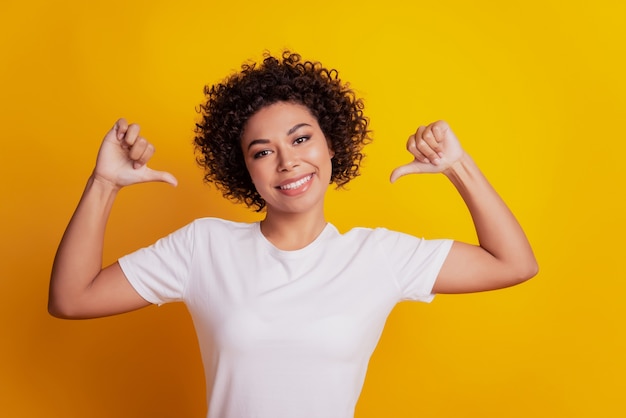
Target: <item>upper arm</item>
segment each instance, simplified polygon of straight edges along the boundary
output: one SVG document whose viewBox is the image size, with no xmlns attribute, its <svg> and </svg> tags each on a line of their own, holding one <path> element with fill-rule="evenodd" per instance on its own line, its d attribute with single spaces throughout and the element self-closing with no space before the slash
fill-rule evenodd
<svg viewBox="0 0 626 418">
<path fill-rule="evenodd" d="M 49 310 L 52 315 L 62 318 L 71 319 L 82 319 L 109 316 L 135 310 L 150 305 L 134 288 L 126 277 L 118 262 L 116 262 L 101 270 L 91 284 L 78 295 L 67 295 L 62 298 L 53 298 L 49 304 Z"/>
<path fill-rule="evenodd" d="M 433 288 L 433 293 L 469 293 L 500 289 L 518 284 L 536 275 L 536 264 L 527 262 L 521 259 L 502 260 L 497 258 L 480 246 L 455 241 L 438 275 Z"/>
</svg>

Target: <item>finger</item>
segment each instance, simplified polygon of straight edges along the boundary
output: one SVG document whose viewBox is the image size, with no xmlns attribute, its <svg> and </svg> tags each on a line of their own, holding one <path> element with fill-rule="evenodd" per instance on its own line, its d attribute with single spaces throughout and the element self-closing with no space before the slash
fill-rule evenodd
<svg viewBox="0 0 626 418">
<path fill-rule="evenodd" d="M 126 132 L 128 126 L 126 120 L 120 117 L 114 124 L 109 131 L 105 134 L 105 139 L 114 139 L 121 140 Z"/>
<path fill-rule="evenodd" d="M 147 163 L 154 153 L 155 149 L 154 148 L 151 144 L 148 144 L 148 146 L 145 151 L 137 160 L 133 161 L 133 167 L 136 169 L 141 167 L 147 164 Z"/>
<path fill-rule="evenodd" d="M 432 148 L 438 147 L 438 143 L 433 132 L 433 124 L 428 124 L 430 125 L 426 126 L 422 133 L 421 139 L 426 143 Z"/>
<path fill-rule="evenodd" d="M 393 183 L 398 179 L 403 176 L 410 174 L 414 174 L 420 171 L 416 169 L 414 161 L 413 163 L 411 163 L 400 166 L 393 170 L 390 176 L 390 182 Z"/>
<path fill-rule="evenodd" d="M 417 149 L 421 154 L 425 156 L 425 161 L 421 162 L 427 162 L 431 163 L 436 164 L 440 162 L 440 156 L 438 152 L 433 149 L 429 141 L 424 139 L 420 139 L 416 144 Z M 428 135 L 428 130 L 425 134 Z"/>
<path fill-rule="evenodd" d="M 116 137 L 118 140 L 122 140 L 128 128 L 128 124 L 126 120 L 127 119 L 121 118 L 116 121 L 116 122 L 113 128 L 113 130 L 115 133 Z"/>
<path fill-rule="evenodd" d="M 442 143 L 444 140 L 450 128 L 447 122 L 443 121 L 442 119 L 431 124 L 432 126 L 431 130 L 438 144 Z"/>
<path fill-rule="evenodd" d="M 129 148 L 131 148 L 139 136 L 140 130 L 140 126 L 137 124 L 130 124 L 127 129 L 124 135 L 123 140 L 123 144 Z"/>
<path fill-rule="evenodd" d="M 420 151 L 417 145 L 419 141 L 417 138 L 421 135 L 419 128 L 416 134 L 410 136 L 407 142 L 407 151 L 413 155 L 417 161 L 424 163 L 428 163 L 430 162 L 424 153 Z"/>
<path fill-rule="evenodd" d="M 164 182 L 176 187 L 178 183 L 176 178 L 170 173 L 165 171 L 161 171 L 153 170 L 147 167 L 146 168 L 145 181 L 155 181 Z"/>
<path fill-rule="evenodd" d="M 440 133 L 438 129 L 438 122 L 434 122 L 436 123 L 429 124 L 424 130 L 422 134 L 422 148 L 420 148 L 427 156 L 432 162 L 439 159 L 443 150 L 441 143 L 443 142 L 443 137 Z"/>
<path fill-rule="evenodd" d="M 143 137 L 139 136 L 135 141 L 129 151 L 129 155 L 128 155 L 130 159 L 143 165 L 147 162 L 154 152 L 154 146 L 150 143 Z"/>
</svg>

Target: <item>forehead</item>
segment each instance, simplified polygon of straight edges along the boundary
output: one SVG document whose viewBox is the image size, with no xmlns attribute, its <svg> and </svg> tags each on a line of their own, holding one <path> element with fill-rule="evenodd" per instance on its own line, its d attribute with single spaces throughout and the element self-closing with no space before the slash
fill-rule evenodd
<svg viewBox="0 0 626 418">
<path fill-rule="evenodd" d="M 298 124 L 305 123 L 318 128 L 317 120 L 308 107 L 298 103 L 284 102 L 277 102 L 262 108 L 252 115 L 248 120 L 244 126 L 242 141 L 258 138 L 267 138 L 278 135 L 284 135 L 294 126 Z"/>
</svg>

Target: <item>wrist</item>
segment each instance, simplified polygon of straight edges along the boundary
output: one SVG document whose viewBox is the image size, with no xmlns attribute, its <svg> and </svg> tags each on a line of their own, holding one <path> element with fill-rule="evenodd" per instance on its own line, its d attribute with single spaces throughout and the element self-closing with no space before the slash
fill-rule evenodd
<svg viewBox="0 0 626 418">
<path fill-rule="evenodd" d="M 459 158 L 442 172 L 446 176 L 452 181 L 456 179 L 460 179 L 470 174 L 478 168 L 472 158 L 466 153 L 464 151 L 460 158 Z"/>
<path fill-rule="evenodd" d="M 121 188 L 122 187 L 109 180 L 100 176 L 94 172 L 88 179 L 87 188 L 92 189 L 96 189 L 102 193 L 107 194 L 116 195 Z"/>
<path fill-rule="evenodd" d="M 460 158 L 443 172 L 450 181 L 455 187 L 467 203 L 471 196 L 475 196 L 492 191 L 492 188 L 483 174 L 471 157 L 467 154 L 463 154 Z"/>
</svg>

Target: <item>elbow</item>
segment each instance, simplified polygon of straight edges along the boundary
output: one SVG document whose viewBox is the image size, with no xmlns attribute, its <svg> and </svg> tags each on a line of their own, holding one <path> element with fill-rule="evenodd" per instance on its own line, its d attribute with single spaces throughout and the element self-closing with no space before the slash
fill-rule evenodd
<svg viewBox="0 0 626 418">
<path fill-rule="evenodd" d="M 48 294 L 47 309 L 48 313 L 52 316 L 59 319 L 81 319 L 85 318 L 85 308 L 87 302 L 83 296 L 84 292 L 79 289 L 63 286 L 59 278 L 53 275 L 50 282 Z"/>
<path fill-rule="evenodd" d="M 47 310 L 49 314 L 53 317 L 61 319 L 69 319 L 67 313 L 67 309 L 66 304 L 62 303 L 62 299 L 59 295 L 59 291 L 55 291 L 54 281 L 51 281 L 49 290 L 48 295 Z"/>
<path fill-rule="evenodd" d="M 533 255 L 531 260 L 528 261 L 526 267 L 526 279 L 524 280 L 528 280 L 536 276 L 539 272 L 539 265 L 536 259 Z"/>
<path fill-rule="evenodd" d="M 527 281 L 531 279 L 537 275 L 539 271 L 539 266 L 535 258 L 532 259 L 522 265 L 520 265 L 517 270 L 516 268 L 515 281 L 513 284 L 520 284 Z"/>
<path fill-rule="evenodd" d="M 57 303 L 55 303 L 51 297 L 48 301 L 48 304 L 47 309 L 49 314 L 53 317 L 60 319 L 70 319 L 71 317 L 65 309 Z"/>
<path fill-rule="evenodd" d="M 59 319 L 71 320 L 82 319 L 85 317 L 77 314 L 70 310 L 57 307 L 51 307 L 49 304 L 48 309 L 48 313 L 53 317 Z"/>
<path fill-rule="evenodd" d="M 49 314 L 54 317 L 60 319 L 81 319 L 82 317 L 78 314 L 77 310 L 73 307 L 71 303 L 63 302 L 59 300 L 60 299 L 50 294 L 48 301 L 47 309 Z"/>
<path fill-rule="evenodd" d="M 532 278 L 539 274 L 539 266 L 536 260 L 533 263 L 531 270 L 530 268 L 530 273 L 527 279 L 527 280 Z"/>
</svg>

